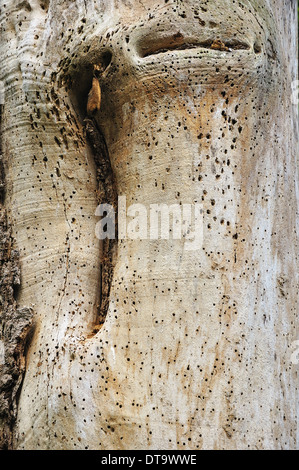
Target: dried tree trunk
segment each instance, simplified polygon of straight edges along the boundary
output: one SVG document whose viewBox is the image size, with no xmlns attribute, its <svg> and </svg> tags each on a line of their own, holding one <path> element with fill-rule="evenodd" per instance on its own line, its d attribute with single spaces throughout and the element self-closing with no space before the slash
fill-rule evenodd
<svg viewBox="0 0 299 470">
<path fill-rule="evenodd" d="M 292 83 L 297 77 L 297 2 L 288 0 L 183 0 L 75 0 L 31 0 L 19 2 L 8 0 L 0 8 L 2 66 L 0 76 L 6 90 L 1 122 L 4 194 L 1 205 L 1 340 L 5 348 L 5 360 L 0 369 L 0 414 L 2 449 L 294 449 L 298 447 L 298 367 L 290 361 L 292 342 L 298 339 L 298 243 L 296 223 L 298 173 L 297 166 L 297 106 L 292 105 Z M 125 196 L 127 204 L 203 204 L 203 244 L 200 250 L 185 250 L 185 240 L 119 239 L 117 243 L 101 242 L 95 235 L 97 204 L 116 202 L 116 196 Z M 90 117 L 85 110 L 95 71 L 100 69 L 101 107 Z"/>
</svg>

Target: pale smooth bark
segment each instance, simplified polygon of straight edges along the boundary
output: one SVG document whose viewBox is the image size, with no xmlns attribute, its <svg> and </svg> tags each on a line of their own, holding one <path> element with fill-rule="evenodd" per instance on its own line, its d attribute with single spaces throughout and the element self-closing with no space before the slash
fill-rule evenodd
<svg viewBox="0 0 299 470">
<path fill-rule="evenodd" d="M 1 79 L 5 85 L 5 101 L 2 119 L 2 140 L 6 190 L 5 205 L 20 261 L 21 282 L 17 295 L 18 306 L 33 313 L 34 330 L 26 346 L 26 372 L 18 395 L 13 447 L 21 449 L 298 449 L 298 367 L 291 362 L 292 344 L 298 337 L 298 246 L 296 212 L 298 208 L 297 130 L 297 107 L 292 102 L 292 83 L 297 77 L 297 2 L 286 0 L 197 1 L 131 0 L 22 1 L 8 0 L 1 7 Z M 111 162 L 114 190 L 130 204 L 203 204 L 203 246 L 197 250 L 185 250 L 185 240 L 119 240 L 113 259 L 114 267 L 108 311 L 103 325 L 99 325 L 97 306 L 101 296 L 101 244 L 95 235 L 97 205 L 105 192 L 98 190 L 96 145 L 92 146 L 86 135 L 85 125 L 87 96 L 91 87 L 93 65 L 104 64 L 105 73 L 99 78 L 102 92 L 101 107 L 93 119 L 104 135 Z"/>
</svg>

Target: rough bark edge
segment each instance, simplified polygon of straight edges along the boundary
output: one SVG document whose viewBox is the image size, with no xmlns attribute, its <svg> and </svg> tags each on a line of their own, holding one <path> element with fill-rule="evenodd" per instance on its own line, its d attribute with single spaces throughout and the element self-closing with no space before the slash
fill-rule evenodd
<svg viewBox="0 0 299 470">
<path fill-rule="evenodd" d="M 0 450 L 13 450 L 14 428 L 17 416 L 17 407 L 19 394 L 25 370 L 25 351 L 29 334 L 32 330 L 33 320 L 33 311 L 29 308 L 18 309 L 17 305 L 17 298 L 18 288 L 20 284 L 20 274 L 19 253 L 14 247 L 14 242 L 5 207 L 4 208 L 5 188 L 4 167 L 2 157 L 1 132 L 0 135 Z M 0 124 L 1 126 L 2 109 L 1 105 L 0 116 Z"/>
</svg>

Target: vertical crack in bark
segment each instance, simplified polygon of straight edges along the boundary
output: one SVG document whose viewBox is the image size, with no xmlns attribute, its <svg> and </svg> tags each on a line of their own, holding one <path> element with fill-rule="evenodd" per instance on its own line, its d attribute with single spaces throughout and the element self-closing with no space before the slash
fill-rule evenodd
<svg viewBox="0 0 299 470">
<path fill-rule="evenodd" d="M 61 293 L 56 310 L 56 312 L 57 322 L 59 316 L 62 302 L 66 292 L 66 289 L 68 280 L 68 276 L 70 264 L 70 242 L 69 233 L 67 233 L 66 238 L 65 244 L 66 248 L 65 261 L 65 272 L 62 290 Z M 70 223 L 67 216 L 66 203 L 64 199 L 62 203 L 63 204 L 63 208 L 66 222 L 69 228 L 69 232 L 71 232 L 71 228 Z M 57 188 L 55 184 L 55 189 L 57 201 L 59 201 L 59 198 Z"/>
<path fill-rule="evenodd" d="M 94 118 L 85 118 L 85 130 L 87 138 L 93 152 L 95 162 L 97 170 L 98 192 L 98 200 L 100 204 L 105 203 L 113 206 L 115 213 L 115 239 L 105 238 L 102 242 L 101 267 L 100 304 L 98 307 L 98 312 L 96 326 L 101 327 L 105 320 L 108 311 L 109 303 L 110 293 L 117 250 L 117 207 L 118 199 L 117 188 L 105 139 L 101 131 Z"/>
<path fill-rule="evenodd" d="M 14 247 L 14 243 L 4 204 L 4 191 L 5 187 L 4 168 L 2 157 L 1 128 L 0 126 L 0 450 L 8 450 L 13 448 L 14 426 L 16 421 L 18 400 L 25 371 L 25 351 L 30 335 L 33 330 L 33 311 L 29 308 L 17 308 L 17 294 L 20 281 L 19 253 Z M 1 127 L 2 109 L 1 104 L 0 117 L 0 125 Z"/>
</svg>

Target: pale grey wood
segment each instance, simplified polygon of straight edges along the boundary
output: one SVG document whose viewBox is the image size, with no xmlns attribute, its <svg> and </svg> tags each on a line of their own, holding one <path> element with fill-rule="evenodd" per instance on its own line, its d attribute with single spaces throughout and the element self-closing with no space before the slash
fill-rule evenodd
<svg viewBox="0 0 299 470">
<path fill-rule="evenodd" d="M 298 338 L 298 226 L 297 106 L 292 103 L 292 82 L 297 79 L 297 2 L 287 0 L 143 1 L 61 0 L 17 2 L 8 0 L 1 7 L 1 79 L 6 86 L 2 131 L 6 192 L 5 204 L 20 260 L 21 284 L 17 299 L 20 307 L 32 309 L 35 328 L 26 356 L 26 372 L 18 402 L 14 448 L 24 449 L 298 449 L 298 365 L 291 363 L 292 345 Z M 100 242 L 95 235 L 97 196 L 97 174 L 92 148 L 87 145 L 84 130 L 87 96 L 91 87 L 93 66 L 103 63 L 107 70 L 100 78 L 101 106 L 95 118 L 105 137 L 118 192 L 129 204 L 179 203 L 202 203 L 204 216 L 203 245 L 199 251 L 186 251 L 183 240 L 119 240 L 108 313 L 103 326 L 94 329 L 100 293 Z"/>
</svg>

